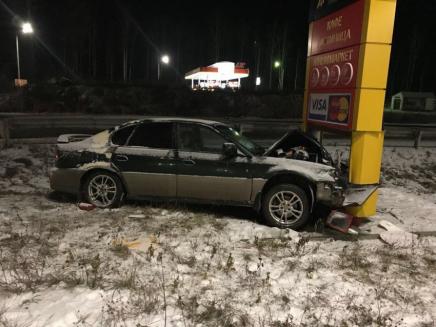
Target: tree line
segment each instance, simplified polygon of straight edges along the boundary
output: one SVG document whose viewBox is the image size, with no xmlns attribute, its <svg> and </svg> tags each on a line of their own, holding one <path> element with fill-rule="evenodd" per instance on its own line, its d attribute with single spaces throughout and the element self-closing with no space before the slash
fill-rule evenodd
<svg viewBox="0 0 436 327">
<path fill-rule="evenodd" d="M 34 81 L 63 76 L 72 79 L 88 81 L 157 83 L 158 62 L 163 54 L 169 54 L 171 64 L 161 67 L 161 83 L 178 85 L 185 84 L 184 76 L 187 71 L 219 61 L 245 62 L 250 70 L 250 78 L 243 81 L 243 88 L 255 88 L 256 76 L 261 78 L 261 89 L 282 90 L 301 93 L 304 88 L 307 45 L 309 0 L 291 1 L 284 0 L 249 2 L 244 0 L 207 3 L 177 0 L 165 2 L 129 0 L 1 0 L 3 4 L 19 17 L 32 21 L 36 32 L 32 37 L 20 37 L 23 73 Z M 433 17 L 436 13 L 436 2 L 423 0 L 399 0 L 398 6 L 389 79 L 388 94 L 402 90 L 433 91 L 436 86 L 436 70 L 433 63 L 436 52 L 436 28 Z M 15 68 L 14 38 L 17 28 L 15 19 L 5 10 L 0 8 L 0 34 L 4 48 L 0 53 L 0 75 L 9 79 L 14 78 Z"/>
</svg>

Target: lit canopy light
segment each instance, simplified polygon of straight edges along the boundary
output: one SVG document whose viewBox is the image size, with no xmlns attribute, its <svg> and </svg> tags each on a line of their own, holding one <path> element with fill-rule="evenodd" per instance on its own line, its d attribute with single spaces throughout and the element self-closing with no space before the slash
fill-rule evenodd
<svg viewBox="0 0 436 327">
<path fill-rule="evenodd" d="M 205 89 L 228 88 L 235 89 L 240 87 L 240 80 L 249 76 L 249 69 L 245 68 L 243 64 L 236 64 L 232 62 L 218 62 L 206 67 L 199 67 L 185 74 L 185 80 L 191 80 L 191 87 L 194 89 Z"/>
<path fill-rule="evenodd" d="M 261 78 L 260 77 L 256 77 L 255 85 L 258 86 L 262 85 L 261 84 Z"/>
<path fill-rule="evenodd" d="M 274 67 L 277 68 L 279 68 L 281 65 L 280 61 L 275 61 L 274 63 Z"/>
<path fill-rule="evenodd" d="M 167 55 L 163 55 L 161 58 L 161 62 L 165 64 L 169 64 L 170 60 L 169 56 Z"/>
<path fill-rule="evenodd" d="M 27 22 L 22 24 L 22 33 L 25 34 L 32 34 L 33 32 L 33 28 L 31 24 L 32 23 Z"/>
</svg>

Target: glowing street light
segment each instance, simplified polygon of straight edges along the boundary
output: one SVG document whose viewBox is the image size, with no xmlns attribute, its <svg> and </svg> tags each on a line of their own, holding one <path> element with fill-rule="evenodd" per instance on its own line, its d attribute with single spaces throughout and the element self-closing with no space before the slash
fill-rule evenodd
<svg viewBox="0 0 436 327">
<path fill-rule="evenodd" d="M 163 55 L 161 58 L 161 62 L 165 64 L 169 64 L 170 60 L 169 56 L 167 55 Z"/>
<path fill-rule="evenodd" d="M 160 63 L 163 63 L 165 65 L 169 65 L 170 61 L 170 59 L 169 55 L 165 54 L 166 55 L 162 55 L 160 59 L 157 64 L 158 64 L 158 73 L 157 78 L 159 82 L 160 78 L 160 72 L 161 68 L 160 67 Z"/>
<path fill-rule="evenodd" d="M 24 23 L 23 23 L 21 27 L 22 29 L 22 33 L 25 34 L 32 34 L 33 32 L 33 28 L 31 24 L 32 23 L 26 22 Z"/>
<path fill-rule="evenodd" d="M 279 68 L 281 65 L 280 61 L 276 60 L 274 63 L 274 68 Z"/>
<path fill-rule="evenodd" d="M 261 78 L 260 77 L 256 77 L 255 85 L 258 86 L 262 85 L 261 84 Z"/>
<path fill-rule="evenodd" d="M 16 35 L 16 45 L 17 65 L 17 73 L 18 81 L 20 84 L 21 76 L 20 66 L 19 47 L 19 41 L 18 32 Z M 33 28 L 30 22 L 24 22 L 21 26 L 21 30 L 22 34 L 33 34 Z"/>
</svg>

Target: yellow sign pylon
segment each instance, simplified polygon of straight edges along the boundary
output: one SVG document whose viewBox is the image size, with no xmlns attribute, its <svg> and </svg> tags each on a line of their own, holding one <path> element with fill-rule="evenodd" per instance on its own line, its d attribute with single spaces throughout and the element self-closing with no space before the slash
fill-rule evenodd
<svg viewBox="0 0 436 327">
<path fill-rule="evenodd" d="M 351 148 L 349 164 L 349 183 L 357 185 L 379 184 L 383 150 L 384 134 L 382 130 L 383 114 L 393 31 L 396 7 L 396 0 L 366 0 L 362 36 L 357 84 L 356 100 L 354 113 Z M 376 213 L 378 195 L 376 191 L 362 206 L 349 208 L 348 212 L 357 217 L 369 217 Z"/>
<path fill-rule="evenodd" d="M 351 149 L 349 158 L 349 183 L 356 186 L 374 185 L 379 183 L 383 150 L 384 134 L 382 126 L 389 65 L 396 7 L 396 0 L 340 0 L 329 2 L 312 0 L 309 31 L 308 58 L 306 72 L 306 81 L 303 116 L 304 130 L 324 128 L 331 130 L 340 130 L 351 135 Z M 348 208 L 348 211 L 356 217 L 368 217 L 375 214 L 378 196 L 376 191 L 359 207 Z M 343 109 L 339 104 L 338 98 L 344 98 L 351 107 Z M 349 120 L 343 123 L 344 117 Z"/>
</svg>

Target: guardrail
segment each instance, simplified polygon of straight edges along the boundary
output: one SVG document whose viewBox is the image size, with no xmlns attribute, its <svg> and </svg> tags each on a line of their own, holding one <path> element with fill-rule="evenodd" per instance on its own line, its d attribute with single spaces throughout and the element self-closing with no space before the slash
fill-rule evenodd
<svg viewBox="0 0 436 327">
<path fill-rule="evenodd" d="M 0 113 L 0 144 L 7 145 L 18 142 L 23 143 L 27 143 L 49 138 L 51 140 L 60 134 L 73 133 L 94 133 L 120 124 L 124 122 L 139 119 L 147 118 L 148 117 L 137 115 L 104 115 L 62 114 L 38 114 L 34 115 L 24 114 L 10 114 Z M 214 120 L 227 123 L 238 127 L 241 133 L 258 138 L 273 139 L 280 136 L 287 130 L 293 127 L 297 127 L 301 125 L 301 119 L 261 119 L 247 118 L 209 117 L 204 119 Z M 400 124 L 384 123 L 386 139 L 413 140 L 413 147 L 420 147 L 423 139 L 436 141 L 436 130 L 436 124 Z M 344 139 L 343 135 L 325 132 L 323 136 L 326 139 Z"/>
</svg>

